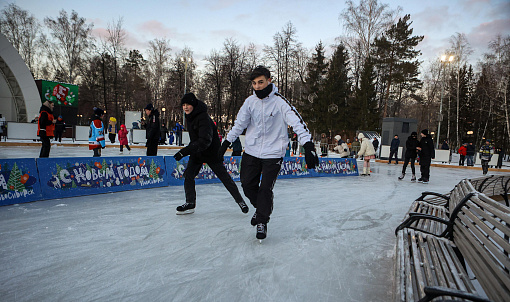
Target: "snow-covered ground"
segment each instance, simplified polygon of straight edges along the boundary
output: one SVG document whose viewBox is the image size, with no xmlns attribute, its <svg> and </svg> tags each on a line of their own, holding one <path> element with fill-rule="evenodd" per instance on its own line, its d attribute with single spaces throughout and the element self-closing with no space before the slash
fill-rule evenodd
<svg viewBox="0 0 510 302">
<path fill-rule="evenodd" d="M 197 209 L 193 215 L 175 216 L 175 207 L 185 202 L 183 187 L 168 187 L 45 201 L 0 207 L 0 296 L 2 301 L 337 301 L 389 301 L 393 298 L 395 227 L 399 224 L 412 201 L 423 191 L 447 192 L 461 179 L 481 176 L 480 170 L 432 167 L 430 184 L 411 183 L 409 175 L 402 181 L 396 180 L 402 166 L 372 163 L 372 177 L 332 177 L 278 180 L 275 187 L 274 211 L 268 226 L 268 237 L 260 244 L 255 238 L 256 229 L 249 224 L 253 209 L 244 215 L 221 184 L 197 185 Z M 0 147 L 0 157 L 38 157 L 39 147 Z M 92 156 L 86 147 L 52 147 L 51 156 Z M 105 148 L 103 155 L 118 156 L 118 149 Z M 145 149 L 133 149 L 132 155 L 145 155 Z M 176 150 L 163 150 L 158 155 L 172 155 Z"/>
</svg>

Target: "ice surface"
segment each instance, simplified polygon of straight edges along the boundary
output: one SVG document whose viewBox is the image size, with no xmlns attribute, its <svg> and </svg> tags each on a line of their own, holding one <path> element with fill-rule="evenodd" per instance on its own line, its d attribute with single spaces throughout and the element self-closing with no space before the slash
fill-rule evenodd
<svg viewBox="0 0 510 302">
<path fill-rule="evenodd" d="M 175 215 L 175 207 L 185 202 L 183 187 L 168 187 L 44 201 L 0 207 L 0 296 L 2 301 L 285 301 L 390 301 L 392 297 L 395 237 L 393 231 L 402 219 L 410 204 L 423 191 L 447 192 L 463 178 L 481 176 L 481 170 L 431 167 L 431 180 L 429 184 L 411 183 L 409 175 L 402 181 L 397 180 L 402 166 L 372 163 L 372 177 L 333 177 L 298 179 L 281 179 L 276 182 L 274 211 L 268 226 L 268 237 L 260 244 L 255 237 L 256 229 L 250 225 L 253 207 L 244 215 L 221 184 L 197 185 L 197 209 L 192 215 Z M 18 150 L 13 147 L 0 147 L 2 156 L 29 154 L 39 153 L 37 147 L 24 147 Z M 88 156 L 89 150 L 71 151 L 72 147 L 51 148 L 52 157 L 63 151 L 68 156 Z M 160 152 L 165 156 L 173 151 Z M 139 148 L 140 155 L 146 150 Z"/>
</svg>

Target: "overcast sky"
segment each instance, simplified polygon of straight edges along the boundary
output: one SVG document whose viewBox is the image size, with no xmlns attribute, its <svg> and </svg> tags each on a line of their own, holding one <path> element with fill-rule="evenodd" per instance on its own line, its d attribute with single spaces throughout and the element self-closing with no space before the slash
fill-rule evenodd
<svg viewBox="0 0 510 302">
<path fill-rule="evenodd" d="M 333 45 L 337 37 L 345 34 L 344 28 L 339 16 L 346 6 L 344 1 L 324 0 L 294 0 L 290 1 L 276 0 L 272 1 L 262 0 L 257 1 L 235 0 L 192 0 L 142 1 L 125 0 L 121 1 L 95 0 L 0 0 L 0 10 L 11 2 L 31 12 L 42 22 L 45 17 L 56 17 L 61 9 L 69 11 L 75 10 L 79 15 L 94 24 L 94 34 L 98 35 L 104 32 L 108 25 L 122 17 L 127 34 L 126 47 L 130 49 L 137 49 L 144 53 L 148 46 L 148 40 L 169 38 L 173 53 L 178 53 L 187 45 L 194 53 L 194 58 L 199 67 L 204 65 L 204 57 L 210 54 L 213 49 L 220 51 L 226 38 L 233 38 L 243 46 L 253 42 L 260 53 L 265 45 L 271 45 L 273 35 L 281 30 L 290 20 L 296 28 L 298 41 L 311 50 L 321 40 L 325 46 Z M 449 46 L 448 38 L 457 33 L 465 33 L 474 52 L 469 61 L 476 63 L 483 53 L 488 51 L 487 44 L 498 34 L 505 36 L 510 34 L 510 0 L 486 0 L 414 1 L 387 0 L 379 2 L 388 4 L 391 9 L 402 8 L 402 15 L 410 13 L 414 35 L 422 35 L 426 38 L 417 46 L 422 52 L 421 60 L 427 62 L 440 56 Z"/>
</svg>

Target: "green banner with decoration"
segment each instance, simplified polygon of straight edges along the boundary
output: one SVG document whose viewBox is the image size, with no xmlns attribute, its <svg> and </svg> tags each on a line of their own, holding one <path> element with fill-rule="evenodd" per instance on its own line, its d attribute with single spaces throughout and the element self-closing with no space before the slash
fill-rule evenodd
<svg viewBox="0 0 510 302">
<path fill-rule="evenodd" d="M 51 81 L 41 80 L 40 83 L 41 87 L 40 89 L 42 102 L 48 100 L 52 101 L 56 105 L 74 107 L 78 107 L 78 91 L 79 89 L 77 85 L 55 82 Z"/>
</svg>

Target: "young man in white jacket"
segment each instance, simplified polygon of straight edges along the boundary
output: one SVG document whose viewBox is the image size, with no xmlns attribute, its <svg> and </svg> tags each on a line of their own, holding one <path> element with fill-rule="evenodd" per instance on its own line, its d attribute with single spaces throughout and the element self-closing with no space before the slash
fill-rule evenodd
<svg viewBox="0 0 510 302">
<path fill-rule="evenodd" d="M 290 124 L 305 150 L 305 159 L 308 169 L 314 169 L 318 163 L 318 159 L 312 139 L 311 133 L 299 114 L 289 101 L 279 94 L 276 86 L 272 84 L 269 70 L 262 66 L 258 66 L 253 71 L 250 78 L 254 93 L 246 99 L 239 111 L 233 126 L 220 147 L 219 155 L 223 157 L 229 145 L 246 129 L 245 148 L 241 163 L 241 173 L 240 177 L 243 190 L 256 210 L 250 223 L 257 226 L 257 239 L 266 239 L 267 226 L 273 207 L 273 188 L 281 167 L 282 162 L 289 141 L 287 129 Z"/>
</svg>

